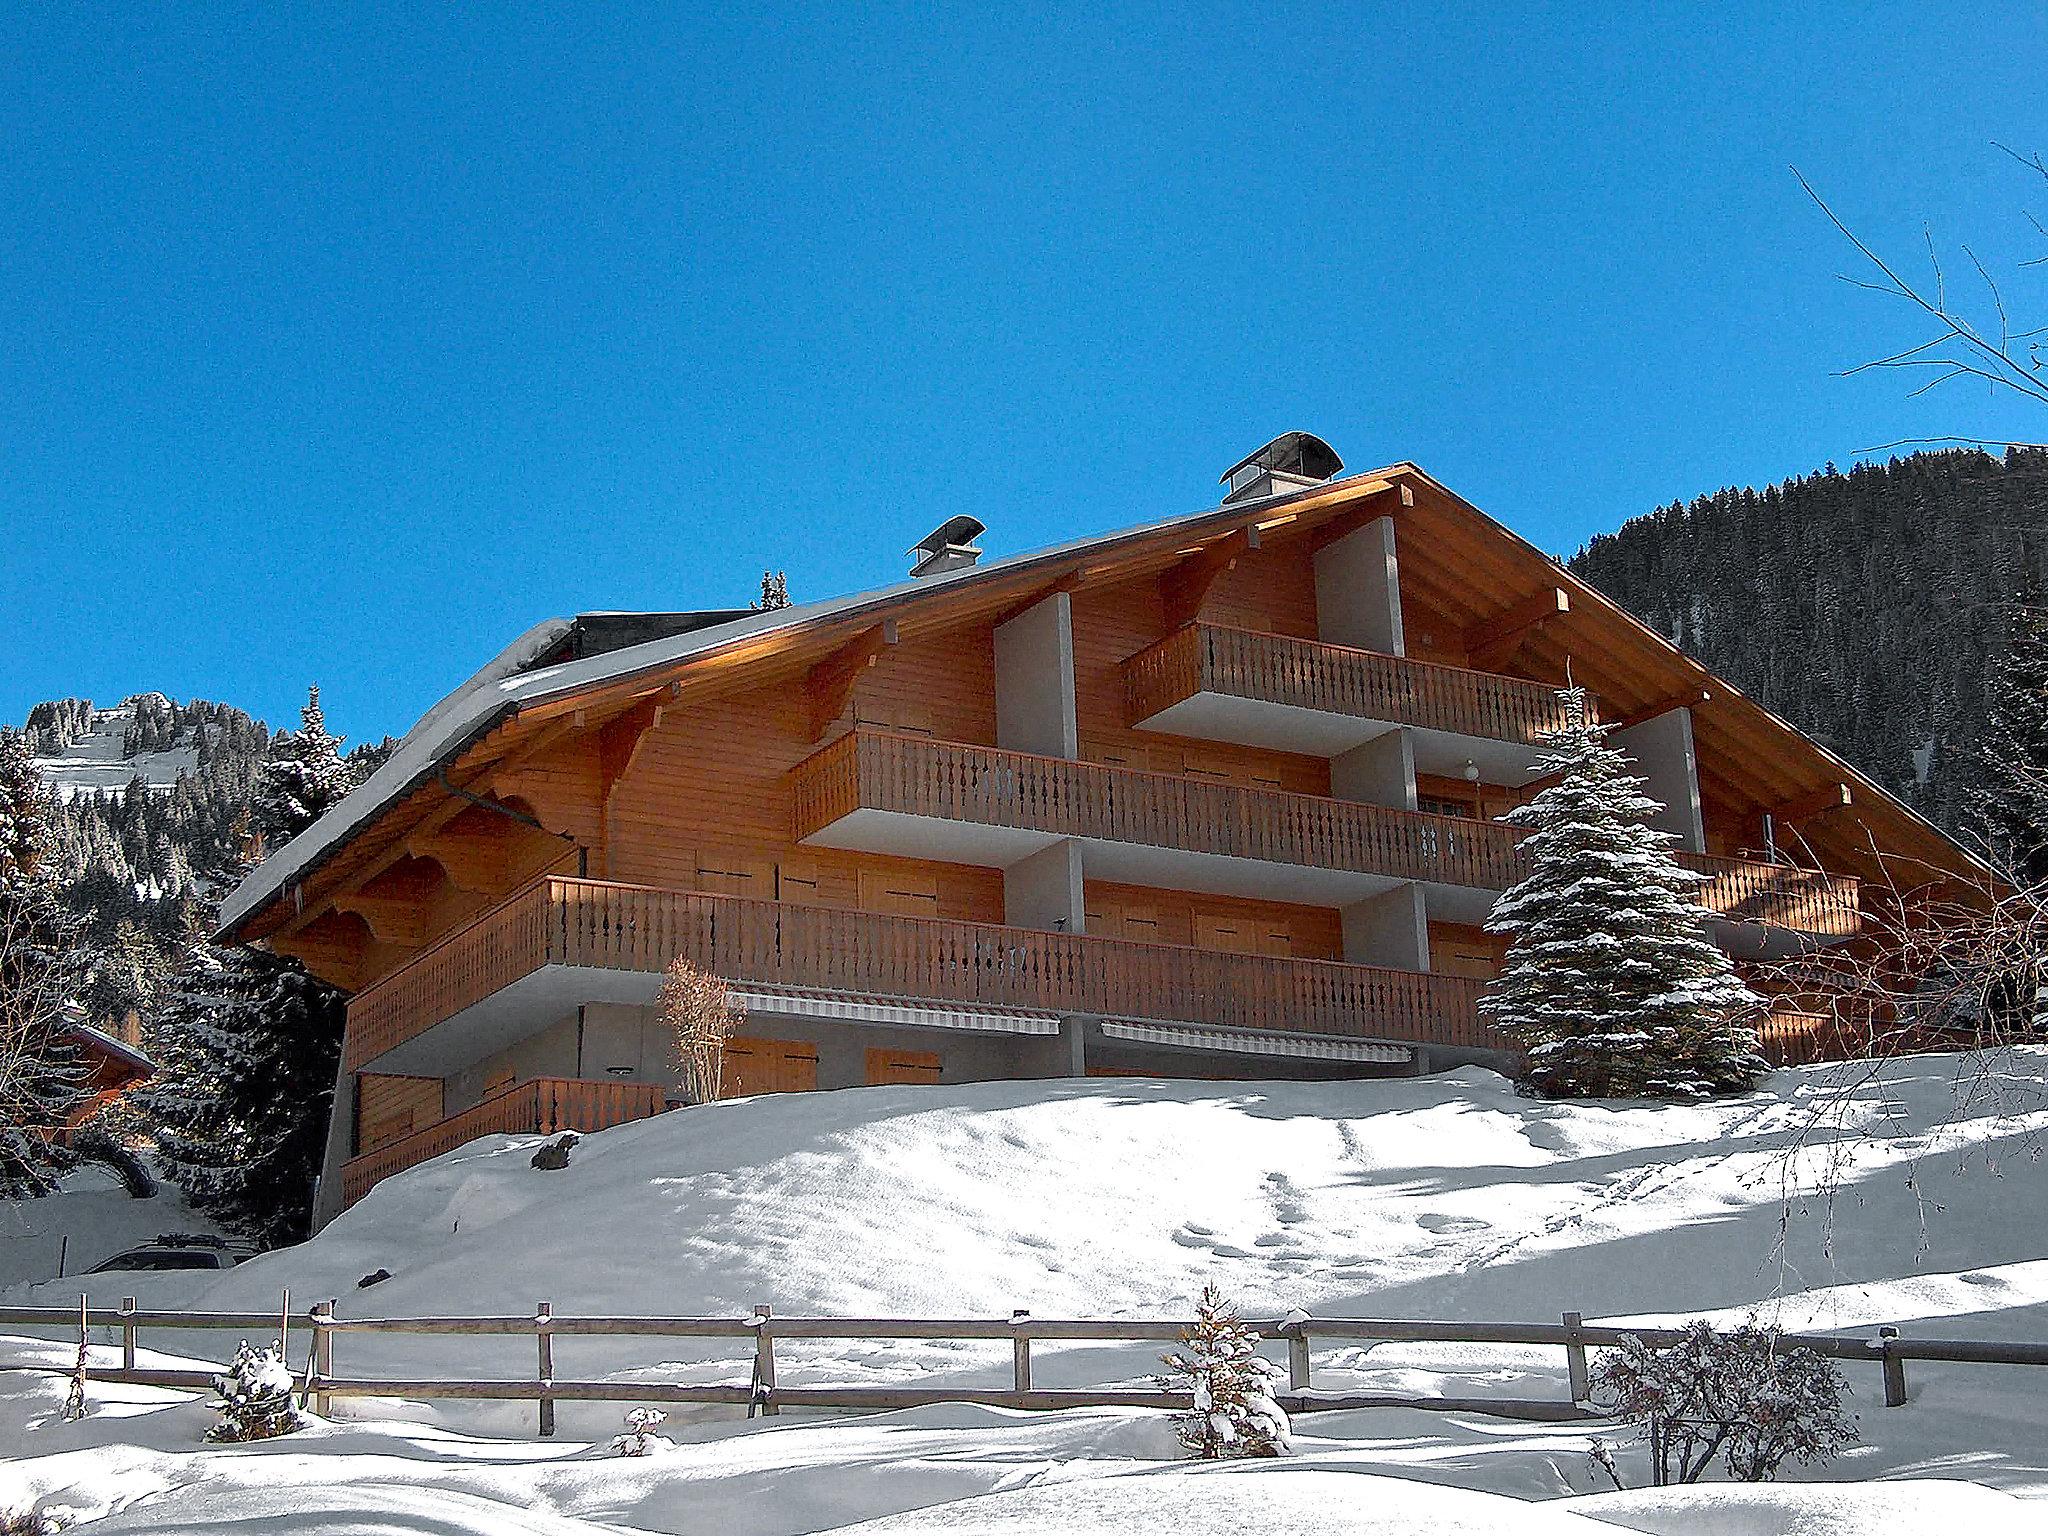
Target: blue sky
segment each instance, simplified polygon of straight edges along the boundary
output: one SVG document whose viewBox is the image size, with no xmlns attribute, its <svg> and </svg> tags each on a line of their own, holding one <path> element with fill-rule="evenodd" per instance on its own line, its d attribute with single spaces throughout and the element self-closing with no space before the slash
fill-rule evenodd
<svg viewBox="0 0 2048 1536">
<path fill-rule="evenodd" d="M 358 739 L 395 731 L 531 621 L 581 609 L 738 605 L 774 565 L 802 600 L 896 577 L 905 547 L 952 512 L 974 511 L 997 553 L 1210 504 L 1225 465 L 1285 428 L 1319 431 L 1357 468 L 1407 457 L 1554 551 L 1677 497 L 1794 474 L 1906 436 L 2048 437 L 2025 405 L 1960 387 L 1913 401 L 1899 376 L 1833 377 L 1839 368 L 1921 338 L 1903 313 L 1833 279 L 1854 261 L 1788 172 L 1796 163 L 1873 242 L 1910 258 L 1928 225 L 1955 269 L 1972 241 L 2021 311 L 2048 322 L 2048 267 L 2014 274 L 2048 190 L 1992 145 L 2048 151 L 2048 11 L 2038 6 L 1119 7 L 559 8 L 544 17 L 450 8 L 15 8 L 0 36 L 0 529 L 0 721 L 67 692 L 109 701 L 142 687 L 227 699 L 283 723 L 317 679 L 333 726 Z"/>
</svg>

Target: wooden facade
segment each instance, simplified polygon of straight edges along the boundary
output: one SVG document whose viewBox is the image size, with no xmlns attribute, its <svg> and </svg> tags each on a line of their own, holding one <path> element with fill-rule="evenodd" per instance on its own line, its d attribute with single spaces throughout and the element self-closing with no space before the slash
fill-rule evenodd
<svg viewBox="0 0 2048 1536">
<path fill-rule="evenodd" d="M 1249 1076 L 1405 1071 L 1507 1051 L 1478 1025 L 1473 1003 L 1501 950 L 1478 924 L 1522 866 L 1515 832 L 1490 819 L 1533 794 L 1537 738 L 1554 725 L 1568 665 L 1670 806 L 1716 932 L 1740 955 L 1855 939 L 1869 894 L 1968 874 L 1967 860 L 1925 823 L 1409 465 L 760 622 L 709 627 L 671 659 L 592 668 L 551 691 L 506 684 L 508 703 L 379 803 L 229 923 L 353 992 L 333 1167 L 352 1200 L 376 1178 L 487 1129 L 536 1129 L 659 1109 L 671 1079 L 648 1009 L 658 971 L 680 953 L 734 985 L 750 1013 L 727 1072 L 731 1092 L 1082 1072 Z M 1787 1014 L 1772 1029 L 1799 1052 L 1817 1033 Z"/>
</svg>

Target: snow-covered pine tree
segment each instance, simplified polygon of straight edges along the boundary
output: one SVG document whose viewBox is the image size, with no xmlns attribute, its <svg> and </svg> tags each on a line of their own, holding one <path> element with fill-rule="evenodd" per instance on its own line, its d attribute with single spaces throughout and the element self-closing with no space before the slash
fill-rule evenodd
<svg viewBox="0 0 2048 1536">
<path fill-rule="evenodd" d="M 1176 1420 L 1176 1432 L 1182 1446 L 1203 1459 L 1280 1456 L 1291 1448 L 1291 1429 L 1286 1413 L 1273 1398 L 1272 1389 L 1282 1377 L 1279 1368 L 1258 1353 L 1259 1334 L 1242 1323 L 1235 1310 L 1213 1285 L 1206 1286 L 1196 1304 L 1196 1324 L 1181 1334 L 1181 1347 L 1159 1357 L 1169 1371 L 1157 1379 L 1164 1389 L 1191 1391 L 1193 1406 Z"/>
<path fill-rule="evenodd" d="M 1527 1084 L 1543 1097 L 1636 1096 L 1689 1099 L 1748 1089 L 1767 1066 L 1756 1052 L 1756 1027 L 1766 1007 L 1740 980 L 1725 954 L 1708 939 L 1696 891 L 1703 878 L 1679 866 L 1669 854 L 1675 838 L 1648 825 L 1660 806 L 1642 792 L 1643 780 L 1627 772 L 1628 758 L 1605 741 L 1605 728 L 1592 724 L 1584 690 L 1560 691 L 1567 724 L 1545 738 L 1544 773 L 1559 778 L 1502 820 L 1531 830 L 1521 844 L 1530 873 L 1497 900 L 1485 926 L 1513 940 L 1502 973 L 1487 984 L 1479 1005 L 1482 1018 L 1528 1047 Z"/>
<path fill-rule="evenodd" d="M 306 972 L 297 962 L 250 947 L 194 944 L 159 1014 L 156 1035 L 159 1073 L 135 1095 L 138 1108 L 157 1133 L 160 1161 L 191 1204 L 266 1246 L 299 1241 L 309 1234 L 312 1195 L 323 1161 L 345 1012 L 344 996 Z"/>
<path fill-rule="evenodd" d="M 309 701 L 301 712 L 302 725 L 298 731 L 280 732 L 271 745 L 270 755 L 257 772 L 252 798 L 257 825 L 272 852 L 304 830 L 340 800 L 359 782 L 358 769 L 345 760 L 340 751 L 342 739 L 330 735 L 325 728 L 317 684 L 309 689 Z"/>
<path fill-rule="evenodd" d="M 15 1199 L 47 1193 L 63 1160 L 51 1147 L 46 1134 L 64 1124 L 83 1093 L 82 1073 L 66 1041 L 66 1009 L 74 981 L 71 940 L 76 926 L 60 904 L 51 872 L 53 798 L 20 733 L 0 729 L 0 1198 Z"/>
<path fill-rule="evenodd" d="M 241 1343 L 226 1372 L 214 1380 L 219 1418 L 205 1433 L 208 1443 L 237 1443 L 277 1437 L 305 1428 L 307 1421 L 290 1403 L 294 1377 L 277 1344 L 258 1351 L 245 1342 Z"/>
<path fill-rule="evenodd" d="M 776 610 L 790 606 L 790 601 L 785 573 L 780 571 L 764 571 L 761 580 L 760 596 L 755 605 L 756 609 L 764 611 Z"/>
</svg>

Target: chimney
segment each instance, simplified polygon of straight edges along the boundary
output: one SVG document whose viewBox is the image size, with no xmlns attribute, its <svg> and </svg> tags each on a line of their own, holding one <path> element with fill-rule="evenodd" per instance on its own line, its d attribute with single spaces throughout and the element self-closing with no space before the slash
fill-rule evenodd
<svg viewBox="0 0 2048 1536">
<path fill-rule="evenodd" d="M 1270 497 L 1315 486 L 1333 478 L 1343 470 L 1343 461 L 1327 443 L 1313 434 L 1298 431 L 1283 434 L 1233 466 L 1220 477 L 1225 488 L 1224 505 Z"/>
<path fill-rule="evenodd" d="M 919 578 L 975 565 L 981 553 L 975 542 L 985 531 L 985 525 L 972 516 L 961 515 L 948 520 L 908 552 L 913 556 L 912 577 Z"/>
</svg>

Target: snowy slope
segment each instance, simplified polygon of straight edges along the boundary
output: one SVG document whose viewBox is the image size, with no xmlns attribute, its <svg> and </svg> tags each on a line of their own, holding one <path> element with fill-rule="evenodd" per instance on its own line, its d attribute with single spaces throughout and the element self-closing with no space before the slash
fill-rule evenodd
<svg viewBox="0 0 2048 1536">
<path fill-rule="evenodd" d="M 1490 1073 L 1352 1084 L 1207 1084 L 1138 1080 L 880 1088 L 735 1100 L 590 1136 L 560 1173 L 530 1167 L 533 1137 L 492 1137 L 388 1182 L 314 1241 L 219 1275 L 123 1275 L 89 1283 L 92 1298 L 257 1309 L 294 1297 L 340 1296 L 343 1316 L 484 1312 L 742 1313 L 761 1300 L 788 1314 L 1179 1314 L 1211 1278 L 1253 1309 L 1501 1318 L 1743 1316 L 1755 1307 L 1795 1325 L 1866 1329 L 1883 1319 L 1922 1335 L 2048 1339 L 2048 1174 L 2033 1157 L 2048 1116 L 2048 1052 L 2019 1058 L 2003 1091 L 1956 1113 L 1954 1058 L 1913 1058 L 1857 1089 L 1843 1122 L 1866 1136 L 1833 1145 L 1810 1111 L 1837 1068 L 1781 1072 L 1755 1097 L 1701 1108 L 1568 1105 L 1524 1101 Z M 0 1446 L 17 1437 L 32 1453 L 0 1470 L 0 1507 L 33 1500 L 87 1514 L 122 1511 L 108 1530 L 192 1530 L 248 1515 L 248 1530 L 388 1531 L 432 1506 L 446 1531 L 716 1530 L 805 1533 L 898 1515 L 900 1530 L 1165 1529 L 1195 1476 L 1274 1476 L 1213 1505 L 1222 1530 L 1252 1506 L 1328 1531 L 1624 1528 L 1675 1532 L 2034 1530 L 2039 1518 L 2008 1497 L 2048 1498 L 2048 1371 L 1913 1365 L 1909 1406 L 1883 1409 L 1874 1369 L 1848 1369 L 1864 1441 L 1816 1477 L 1869 1486 L 1598 1497 L 1584 1428 L 1386 1409 L 1301 1419 L 1295 1458 L 1257 1472 L 1202 1473 L 1180 1464 L 1162 1416 L 1104 1409 L 1035 1416 L 959 1407 L 859 1418 L 737 1422 L 720 1410 L 670 1421 L 677 1448 L 643 1463 L 605 1456 L 622 1405 L 563 1404 L 560 1441 L 473 1439 L 459 1430 L 530 1436 L 531 1406 L 356 1403 L 351 1419 L 270 1447 L 196 1451 L 205 1409 L 175 1394 L 101 1388 L 107 1415 L 72 1427 L 52 1422 L 61 1380 L 0 1372 Z M 1559 1352 L 1501 1346 L 1319 1348 L 1316 1381 L 1328 1387 L 1562 1396 Z M 855 1345 L 779 1343 L 782 1382 L 1005 1381 L 1007 1348 L 942 1342 Z M 748 1365 L 731 1342 L 558 1340 L 558 1375 L 743 1381 Z M 345 1373 L 530 1375 L 531 1342 L 344 1336 L 336 1348 Z M 1154 1367 L 1145 1348 L 1038 1345 L 1034 1373 L 1043 1385 L 1138 1381 Z M 68 1361 L 62 1342 L 0 1339 L 0 1364 Z M 77 1280 L 14 1288 L 7 1301 L 76 1302 Z M 1624 1477 L 1643 1480 L 1640 1450 L 1620 1446 Z"/>
<path fill-rule="evenodd" d="M 60 754 L 35 759 L 36 766 L 43 772 L 60 798 L 67 800 L 82 792 L 119 791 L 139 777 L 150 789 L 169 790 L 181 775 L 196 773 L 198 761 L 197 743 L 185 742 L 170 750 L 123 756 L 123 736 L 137 716 L 136 696 L 132 696 L 116 708 L 94 710 L 89 730 Z"/>
</svg>

